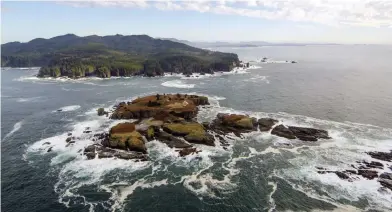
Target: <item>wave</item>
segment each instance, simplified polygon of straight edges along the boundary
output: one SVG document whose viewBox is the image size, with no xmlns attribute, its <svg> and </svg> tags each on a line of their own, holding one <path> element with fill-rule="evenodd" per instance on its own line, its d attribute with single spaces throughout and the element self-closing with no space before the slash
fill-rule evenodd
<svg viewBox="0 0 392 212">
<path fill-rule="evenodd" d="M 22 126 L 24 122 L 23 120 L 21 121 L 20 121 L 14 124 L 13 129 L 8 133 L 6 135 L 3 139 L 3 140 L 11 136 L 16 132 L 21 129 Z"/>
<path fill-rule="evenodd" d="M 38 97 L 34 97 L 22 98 L 18 98 L 16 101 L 21 103 L 26 102 L 39 102 L 44 101 L 45 98 L 40 96 Z"/>
<path fill-rule="evenodd" d="M 377 193 L 377 180 L 348 182 L 342 181 L 332 174 L 318 175 L 315 170 L 314 166 L 323 166 L 329 168 L 337 167 L 342 168 L 358 160 L 369 159 L 363 152 L 376 150 L 381 151 L 392 149 L 392 129 L 349 123 L 343 123 L 284 113 L 269 113 L 237 110 L 220 106 L 219 101 L 226 97 L 204 95 L 209 98 L 211 105 L 207 107 L 201 107 L 197 116 L 198 121 L 212 121 L 218 113 L 231 113 L 246 114 L 257 118 L 266 117 L 274 118 L 287 125 L 310 126 L 328 130 L 332 139 L 311 144 L 305 144 L 295 140 L 289 141 L 273 135 L 269 132 L 254 132 L 245 134 L 241 139 L 227 134 L 226 139 L 230 146 L 227 150 L 223 149 L 216 140 L 216 147 L 200 145 L 195 145 L 196 149 L 203 150 L 199 154 L 191 155 L 181 158 L 175 150 L 158 141 L 153 141 L 146 143 L 150 160 L 143 162 L 128 161 L 111 158 L 87 160 L 80 153 L 84 147 L 94 143 L 92 139 L 92 134 L 106 131 L 112 126 L 121 121 L 96 116 L 96 107 L 84 113 L 86 121 L 70 123 L 66 132 L 35 142 L 26 150 L 26 160 L 37 158 L 29 156 L 37 154 L 42 155 L 52 155 L 50 166 L 61 170 L 54 190 L 59 194 L 59 202 L 69 207 L 81 204 L 89 206 L 92 211 L 99 207 L 108 207 L 112 210 L 123 209 L 128 197 L 135 194 L 135 189 L 153 189 L 157 187 L 172 185 L 180 185 L 199 198 L 207 197 L 217 199 L 225 198 L 225 195 L 238 191 L 238 187 L 241 173 L 245 173 L 251 170 L 260 170 L 257 166 L 263 167 L 262 179 L 268 176 L 268 180 L 264 186 L 256 184 L 253 189 L 265 189 L 265 185 L 273 188 L 266 198 L 272 210 L 281 200 L 272 198 L 273 194 L 280 189 L 280 184 L 272 179 L 278 178 L 288 182 L 293 188 L 300 190 L 300 186 L 307 186 L 300 191 L 313 198 L 318 198 L 339 206 L 340 199 L 346 199 L 350 201 L 356 201 L 361 198 L 366 198 L 369 202 L 371 208 L 385 210 L 392 209 L 388 203 L 392 195 L 388 194 Z M 85 198 L 83 191 L 86 186 L 96 187 L 99 191 L 107 193 L 108 197 L 99 203 Z M 65 147 L 65 141 L 70 131 L 74 137 L 80 137 L 73 146 Z M 297 146 L 279 145 L 283 142 L 302 144 Z M 87 134 L 83 132 L 88 126 L 93 133 Z M 280 163 L 280 166 L 269 164 L 270 160 L 275 161 L 271 164 Z M 244 166 L 244 161 L 253 167 Z M 48 147 L 52 147 L 52 151 L 47 153 Z M 254 180 L 261 183 L 266 180 Z M 322 194 L 317 193 L 321 188 Z"/>
<path fill-rule="evenodd" d="M 77 110 L 81 108 L 81 106 L 79 105 L 72 105 L 68 106 L 65 106 L 58 109 L 52 112 L 68 112 Z"/>
<path fill-rule="evenodd" d="M 243 81 L 250 82 L 258 82 L 262 81 L 268 84 L 271 82 L 267 79 L 269 77 L 267 76 L 257 75 L 251 78 L 247 79 L 246 79 Z"/>
<path fill-rule="evenodd" d="M 180 80 L 170 80 L 172 81 L 167 81 L 162 83 L 161 85 L 166 87 L 183 88 L 194 88 L 195 84 L 187 84 Z"/>
</svg>

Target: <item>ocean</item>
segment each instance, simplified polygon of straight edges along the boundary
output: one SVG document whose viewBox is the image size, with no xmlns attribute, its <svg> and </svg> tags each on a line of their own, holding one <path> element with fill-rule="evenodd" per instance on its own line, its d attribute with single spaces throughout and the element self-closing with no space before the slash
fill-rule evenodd
<svg viewBox="0 0 392 212">
<path fill-rule="evenodd" d="M 93 78 L 76 80 L 35 78 L 38 68 L 22 69 L 5 68 L 1 72 L 1 207 L 2 211 L 209 211 L 392 211 L 392 191 L 380 193 L 378 179 L 370 180 L 360 178 L 351 182 L 340 179 L 334 173 L 318 174 L 316 167 L 320 166 L 339 170 L 361 160 L 374 160 L 364 152 L 371 151 L 392 151 L 392 46 L 370 45 L 313 45 L 246 48 L 217 48 L 213 50 L 237 53 L 242 61 L 250 61 L 250 68 L 212 75 L 195 75 L 189 78 L 177 75 L 152 78 L 137 77 L 102 79 Z M 203 152 L 182 158 L 175 151 L 159 141 L 152 141 L 147 144 L 150 161 L 136 162 L 110 158 L 87 160 L 80 152 L 83 147 L 93 143 L 91 136 L 84 134 L 84 130 L 87 126 L 95 133 L 107 130 L 119 121 L 97 116 L 96 110 L 100 107 L 110 108 L 117 103 L 156 93 L 190 93 L 208 96 L 212 107 L 200 108 L 197 121 L 210 121 L 220 112 L 247 114 L 256 117 L 270 117 L 278 119 L 285 124 L 312 127 L 328 130 L 332 139 L 311 143 L 292 141 L 266 133 L 256 132 L 245 134 L 243 138 L 227 137 L 230 147 L 226 150 L 218 147 L 198 146 Z M 80 138 L 73 146 L 65 147 L 68 132 Z M 392 172 L 390 163 L 384 163 L 386 172 Z M 46 142 L 50 143 L 53 151 L 47 152 Z M 264 57 L 268 58 L 264 64 L 259 61 Z"/>
</svg>

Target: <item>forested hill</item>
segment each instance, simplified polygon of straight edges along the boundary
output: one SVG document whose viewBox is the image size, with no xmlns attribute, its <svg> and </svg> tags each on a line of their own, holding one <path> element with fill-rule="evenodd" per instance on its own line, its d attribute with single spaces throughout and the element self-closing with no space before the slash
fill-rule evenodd
<svg viewBox="0 0 392 212">
<path fill-rule="evenodd" d="M 193 47 L 180 43 L 167 40 L 155 39 L 146 35 L 135 35 L 125 36 L 121 35 L 105 36 L 98 36 L 94 35 L 85 37 L 81 37 L 71 34 L 67 34 L 47 39 L 38 38 L 26 43 L 14 42 L 8 43 L 1 45 L 2 56 L 1 57 L 1 67 L 25 67 L 38 66 L 42 67 L 39 73 L 40 77 L 57 77 L 64 76 L 75 78 L 89 76 L 108 77 L 115 76 L 145 75 L 150 76 L 161 75 L 165 72 L 172 72 L 188 74 L 195 72 L 208 73 L 215 71 L 230 71 L 233 66 L 240 65 L 237 54 L 214 52 Z"/>
</svg>

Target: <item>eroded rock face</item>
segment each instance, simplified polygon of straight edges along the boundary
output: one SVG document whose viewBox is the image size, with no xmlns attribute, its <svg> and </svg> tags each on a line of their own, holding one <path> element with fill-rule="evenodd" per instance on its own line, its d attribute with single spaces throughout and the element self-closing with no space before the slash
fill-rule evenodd
<svg viewBox="0 0 392 212">
<path fill-rule="evenodd" d="M 208 98 L 202 96 L 182 94 L 167 94 L 162 95 L 159 94 L 155 95 L 143 97 L 133 100 L 130 104 L 122 103 L 119 104 L 116 109 L 111 116 L 111 118 L 116 119 L 140 119 L 152 117 L 160 114 L 161 113 L 171 114 L 171 115 L 189 120 L 196 117 L 198 108 L 196 107 L 200 105 L 205 105 L 209 104 Z"/>
<path fill-rule="evenodd" d="M 135 125 L 132 123 L 121 123 L 111 128 L 109 136 L 109 140 L 106 144 L 108 147 L 121 149 L 140 152 L 145 153 L 147 152 L 147 150 L 144 143 L 143 138 L 141 134 L 135 130 Z"/>
</svg>

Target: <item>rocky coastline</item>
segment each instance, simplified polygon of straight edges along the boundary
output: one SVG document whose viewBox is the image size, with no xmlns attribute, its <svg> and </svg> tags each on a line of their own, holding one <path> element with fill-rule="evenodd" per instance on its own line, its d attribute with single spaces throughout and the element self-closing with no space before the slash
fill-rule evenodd
<svg viewBox="0 0 392 212">
<path fill-rule="evenodd" d="M 266 132 L 285 139 L 294 139 L 304 142 L 322 142 L 331 139 L 327 130 L 304 127 L 286 125 L 278 120 L 267 117 L 258 118 L 240 114 L 219 113 L 211 122 L 198 123 L 197 118 L 199 108 L 209 105 L 208 97 L 185 94 L 157 94 L 148 96 L 140 97 L 132 101 L 118 103 L 110 112 L 101 107 L 97 111 L 97 116 L 105 116 L 112 119 L 125 121 L 112 127 L 106 132 L 94 134 L 91 138 L 95 143 L 86 147 L 80 152 L 88 159 L 114 158 L 138 161 L 149 161 L 147 143 L 154 140 L 161 142 L 178 152 L 178 157 L 185 157 L 189 155 L 197 155 L 201 150 L 199 145 L 205 145 L 226 150 L 230 145 L 226 140 L 226 136 L 241 138 L 243 133 L 257 132 Z M 352 169 L 332 170 L 322 167 L 315 167 L 317 174 L 336 174 L 340 179 L 352 182 L 361 178 L 370 180 L 377 179 L 381 186 L 380 192 L 387 192 L 388 189 L 392 191 L 392 173 L 385 171 L 385 165 L 379 161 L 392 162 L 392 151 L 388 152 L 365 152 L 375 161 L 359 161 L 355 164 L 351 164 Z M 73 145 L 78 139 L 69 134 L 65 142 L 67 146 Z M 92 133 L 88 127 L 83 133 Z"/>
</svg>

